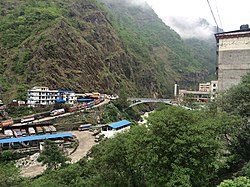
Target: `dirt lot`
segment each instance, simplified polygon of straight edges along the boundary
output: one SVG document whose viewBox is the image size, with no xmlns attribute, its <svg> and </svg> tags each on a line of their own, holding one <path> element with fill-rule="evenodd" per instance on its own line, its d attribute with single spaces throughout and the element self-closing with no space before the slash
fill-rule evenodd
<svg viewBox="0 0 250 187">
<path fill-rule="evenodd" d="M 71 160 L 72 158 L 71 162 L 74 163 L 78 161 L 87 154 L 87 153 L 91 148 L 92 146 L 96 144 L 94 141 L 94 135 L 93 137 L 89 131 L 73 131 L 72 133 L 76 136 L 79 141 L 79 145 L 78 147 L 74 153 L 70 155 Z"/>
<path fill-rule="evenodd" d="M 82 132 L 76 131 L 72 131 L 72 135 L 73 133 L 77 138 L 79 141 L 79 145 L 75 152 L 68 156 L 71 158 L 71 163 L 74 163 L 78 161 L 87 154 L 87 153 L 91 148 L 91 147 L 97 143 L 94 142 L 94 138 L 89 131 L 80 131 Z M 21 175 L 27 177 L 34 177 L 42 173 L 45 169 L 45 167 L 41 166 L 41 164 L 36 161 L 36 159 L 38 156 L 38 154 L 34 154 L 36 155 L 31 156 L 24 161 L 29 163 L 25 166 L 20 168 L 21 170 Z"/>
</svg>

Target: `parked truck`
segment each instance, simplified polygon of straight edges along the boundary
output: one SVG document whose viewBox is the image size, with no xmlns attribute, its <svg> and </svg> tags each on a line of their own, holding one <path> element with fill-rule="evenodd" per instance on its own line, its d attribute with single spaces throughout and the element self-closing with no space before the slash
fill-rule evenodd
<svg viewBox="0 0 250 187">
<path fill-rule="evenodd" d="M 65 113 L 65 109 L 63 108 L 61 109 L 57 109 L 50 112 L 50 115 L 53 116 L 59 115 Z"/>
<path fill-rule="evenodd" d="M 35 120 L 35 116 L 33 115 L 29 116 L 26 116 L 21 119 L 21 123 L 28 123 L 28 124 L 33 122 Z"/>
<path fill-rule="evenodd" d="M 73 106 L 69 108 L 68 111 L 69 112 L 73 112 L 78 110 L 78 107 L 77 106 Z"/>
<path fill-rule="evenodd" d="M 89 130 L 91 128 L 91 124 L 83 124 L 85 125 L 80 125 L 78 128 L 79 131 Z"/>
<path fill-rule="evenodd" d="M 12 125 L 14 123 L 12 119 L 8 119 L 10 120 L 5 120 L 1 122 L 0 121 L 0 126 L 4 127 Z"/>
</svg>

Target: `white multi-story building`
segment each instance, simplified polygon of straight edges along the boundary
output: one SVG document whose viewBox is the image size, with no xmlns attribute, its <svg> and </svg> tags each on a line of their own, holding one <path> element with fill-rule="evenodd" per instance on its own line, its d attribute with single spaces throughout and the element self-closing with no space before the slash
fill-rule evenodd
<svg viewBox="0 0 250 187">
<path fill-rule="evenodd" d="M 40 87 L 36 86 L 38 87 L 33 87 L 32 89 L 28 90 L 27 100 L 27 104 L 31 106 L 40 105 L 47 105 L 54 104 L 57 102 L 63 103 L 74 104 L 77 100 L 77 99 L 74 92 L 73 91 L 65 90 L 49 90 L 49 88 L 47 87 Z"/>
<path fill-rule="evenodd" d="M 214 100 L 216 98 L 218 91 L 218 81 L 216 80 L 213 81 L 205 83 L 200 83 L 199 86 L 199 90 L 197 91 L 179 90 L 179 94 L 180 98 L 179 98 L 182 102 L 183 100 L 183 98 L 186 97 L 190 99 L 191 100 L 199 102 L 208 102 L 210 100 Z"/>
<path fill-rule="evenodd" d="M 27 104 L 32 106 L 37 105 L 44 105 L 55 104 L 56 100 L 60 99 L 59 98 L 59 94 L 58 90 L 49 90 L 49 88 L 47 87 L 40 87 L 36 86 L 29 90 L 28 91 L 27 100 Z"/>
<path fill-rule="evenodd" d="M 59 100 L 64 101 L 69 104 L 75 104 L 77 101 L 77 97 L 74 91 L 68 90 L 58 90 L 59 94 Z"/>
</svg>

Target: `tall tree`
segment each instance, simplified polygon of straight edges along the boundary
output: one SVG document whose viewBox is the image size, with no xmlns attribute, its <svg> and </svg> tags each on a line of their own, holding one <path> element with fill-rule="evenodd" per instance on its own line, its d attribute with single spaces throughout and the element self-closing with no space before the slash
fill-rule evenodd
<svg viewBox="0 0 250 187">
<path fill-rule="evenodd" d="M 161 111 L 157 111 L 149 117 L 147 126 L 137 126 L 130 129 L 129 133 L 121 134 L 115 138 L 104 142 L 93 149 L 93 159 L 91 162 L 98 173 L 101 179 L 107 186 L 198 186 L 210 186 L 210 180 L 215 176 L 220 158 L 220 152 L 223 146 L 221 139 L 222 137 L 221 129 L 219 125 L 219 120 L 216 116 L 208 115 L 202 112 L 196 112 L 178 108 L 172 107 Z"/>
<path fill-rule="evenodd" d="M 44 150 L 43 150 L 38 158 L 39 163 L 40 162 L 42 162 L 43 165 L 46 165 L 48 170 L 57 169 L 61 166 L 65 166 L 67 161 L 68 161 L 71 159 L 64 155 L 64 154 L 63 150 L 58 147 L 58 145 L 53 142 L 49 140 L 45 140 L 47 141 L 44 141 Z"/>
<path fill-rule="evenodd" d="M 217 100 L 215 104 L 216 104 L 218 109 L 226 112 L 242 116 L 243 117 L 250 117 L 250 74 L 247 74 L 242 78 L 241 83 L 224 92 L 225 93 L 221 93 Z"/>
<path fill-rule="evenodd" d="M 226 180 L 224 181 L 219 185 L 216 187 L 250 187 L 250 179 L 246 177 L 239 177 L 237 178 L 233 179 L 235 180 Z"/>
</svg>

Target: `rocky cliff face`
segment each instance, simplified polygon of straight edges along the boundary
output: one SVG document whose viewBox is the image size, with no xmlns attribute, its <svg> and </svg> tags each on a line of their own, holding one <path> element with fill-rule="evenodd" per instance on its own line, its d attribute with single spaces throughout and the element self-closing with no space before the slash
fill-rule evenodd
<svg viewBox="0 0 250 187">
<path fill-rule="evenodd" d="M 2 97 L 7 100 L 23 96 L 27 88 L 37 85 L 47 86 L 51 88 L 70 89 L 77 91 L 98 91 L 119 93 L 120 89 L 135 95 L 143 95 L 169 96 L 172 92 L 172 86 L 175 81 L 185 79 L 185 72 L 200 72 L 201 68 L 179 36 L 168 27 L 164 25 L 149 7 L 140 7 L 127 4 L 122 1 L 66 0 L 47 1 L 21 0 L 2 0 L 0 4 L 0 80 Z"/>
</svg>

